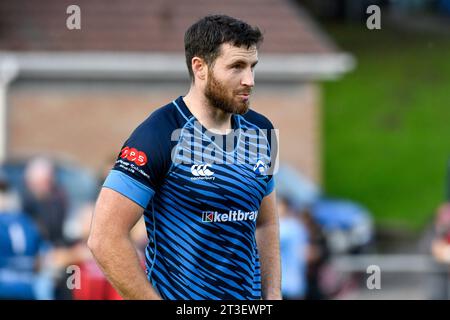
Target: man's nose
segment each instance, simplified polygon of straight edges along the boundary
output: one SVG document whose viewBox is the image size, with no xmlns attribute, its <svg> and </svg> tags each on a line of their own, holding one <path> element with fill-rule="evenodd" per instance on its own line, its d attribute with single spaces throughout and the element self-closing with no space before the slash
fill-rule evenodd
<svg viewBox="0 0 450 320">
<path fill-rule="evenodd" d="M 247 69 L 245 72 L 241 81 L 241 85 L 249 87 L 253 87 L 254 85 L 254 73 L 252 69 Z"/>
</svg>

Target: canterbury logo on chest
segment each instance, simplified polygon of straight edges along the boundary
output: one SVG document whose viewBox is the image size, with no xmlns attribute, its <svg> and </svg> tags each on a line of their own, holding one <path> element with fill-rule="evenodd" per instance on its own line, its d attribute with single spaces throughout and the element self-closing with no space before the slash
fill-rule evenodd
<svg viewBox="0 0 450 320">
<path fill-rule="evenodd" d="M 191 172 L 193 176 L 193 177 L 190 178 L 193 180 L 215 180 L 214 173 L 210 168 L 212 167 L 212 164 L 195 164 L 191 166 Z"/>
</svg>

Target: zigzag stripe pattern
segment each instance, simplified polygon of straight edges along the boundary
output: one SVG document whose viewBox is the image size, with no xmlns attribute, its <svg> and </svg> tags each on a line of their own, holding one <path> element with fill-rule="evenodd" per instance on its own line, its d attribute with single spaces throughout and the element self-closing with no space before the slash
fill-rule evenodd
<svg viewBox="0 0 450 320">
<path fill-rule="evenodd" d="M 148 236 L 151 240 L 146 250 L 146 261 L 149 278 L 164 299 L 261 299 L 261 282 L 260 265 L 255 236 L 256 220 L 241 220 L 222 222 L 206 222 L 202 220 L 203 212 L 217 212 L 226 213 L 232 211 L 258 211 L 267 186 L 267 180 L 255 178 L 254 163 L 226 164 L 208 164 L 208 158 L 202 163 L 178 163 L 174 165 L 152 201 L 152 206 L 144 210 Z M 269 149 L 267 139 L 263 139 L 258 146 L 247 150 Z M 241 129 L 256 129 L 258 128 L 241 118 Z M 270 161 L 268 155 L 248 154 L 249 158 Z M 189 160 L 182 157 L 193 150 L 185 150 L 186 145 L 179 148 L 180 160 Z M 239 138 L 249 140 L 244 134 Z M 205 145 L 212 143 L 206 140 Z M 187 130 L 195 128 L 187 126 Z"/>
</svg>

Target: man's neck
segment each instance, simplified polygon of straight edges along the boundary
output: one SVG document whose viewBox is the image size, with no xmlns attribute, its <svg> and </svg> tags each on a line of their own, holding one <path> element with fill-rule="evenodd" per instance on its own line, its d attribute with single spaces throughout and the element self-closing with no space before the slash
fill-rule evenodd
<svg viewBox="0 0 450 320">
<path fill-rule="evenodd" d="M 228 130 L 232 129 L 231 124 L 231 118 L 232 114 L 210 105 L 208 101 L 204 95 L 199 91 L 191 89 L 188 93 L 183 99 L 186 105 L 190 111 L 199 122 L 207 129 L 215 133 L 226 134 Z"/>
</svg>

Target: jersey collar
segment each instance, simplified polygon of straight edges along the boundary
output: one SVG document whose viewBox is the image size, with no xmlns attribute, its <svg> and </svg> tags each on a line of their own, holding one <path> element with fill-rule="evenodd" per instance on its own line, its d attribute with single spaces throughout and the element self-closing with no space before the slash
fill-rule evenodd
<svg viewBox="0 0 450 320">
<path fill-rule="evenodd" d="M 185 103 L 183 99 L 183 96 L 179 96 L 175 101 L 174 99 L 174 103 L 178 110 L 184 118 L 188 121 L 192 118 L 195 118 Z M 233 114 L 231 118 L 232 126 L 234 130 L 236 130 L 240 128 L 240 122 L 239 115 Z"/>
</svg>

